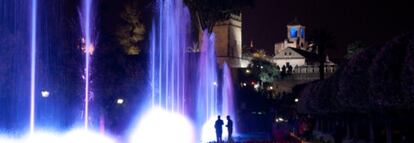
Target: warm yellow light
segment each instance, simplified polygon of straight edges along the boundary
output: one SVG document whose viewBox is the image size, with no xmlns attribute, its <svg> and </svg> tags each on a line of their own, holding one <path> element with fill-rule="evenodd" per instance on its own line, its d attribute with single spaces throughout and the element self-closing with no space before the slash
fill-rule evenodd
<svg viewBox="0 0 414 143">
<path fill-rule="evenodd" d="M 90 53 L 88 54 L 93 55 L 94 50 L 95 48 L 93 44 L 90 44 L 88 48 L 86 48 L 86 44 L 84 47 L 83 45 L 82 51 L 83 49 L 84 53 Z"/>
</svg>

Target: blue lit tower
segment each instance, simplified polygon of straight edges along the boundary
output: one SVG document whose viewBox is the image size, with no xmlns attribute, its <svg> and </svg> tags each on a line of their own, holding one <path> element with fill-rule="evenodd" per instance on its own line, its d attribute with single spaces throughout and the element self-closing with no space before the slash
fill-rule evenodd
<svg viewBox="0 0 414 143">
<path fill-rule="evenodd" d="M 308 50 L 308 47 L 305 38 L 305 26 L 301 25 L 298 21 L 296 17 L 293 21 L 287 25 L 287 35 L 288 39 L 287 39 L 290 46 L 290 47 L 295 48 L 299 48 L 304 50 Z"/>
</svg>

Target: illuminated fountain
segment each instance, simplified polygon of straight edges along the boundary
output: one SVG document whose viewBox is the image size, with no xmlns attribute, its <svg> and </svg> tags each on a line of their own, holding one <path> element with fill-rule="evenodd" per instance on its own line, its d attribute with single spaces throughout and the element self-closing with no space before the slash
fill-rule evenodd
<svg viewBox="0 0 414 143">
<path fill-rule="evenodd" d="M 83 114 L 84 120 L 84 128 L 88 130 L 89 122 L 89 103 L 91 90 L 90 89 L 90 70 L 91 56 L 93 53 L 94 48 L 93 41 L 92 36 L 93 38 L 93 23 L 94 19 L 92 11 L 92 4 L 93 4 L 92 0 L 83 0 L 82 7 L 81 18 L 82 32 L 84 45 L 84 49 L 83 50 L 85 54 L 85 63 L 84 78 L 85 82 L 84 97 L 84 116 Z"/>
<path fill-rule="evenodd" d="M 234 101 L 233 86 L 231 72 L 229 67 L 227 63 L 226 62 L 223 66 L 223 79 L 222 84 L 223 82 L 222 89 L 222 111 L 221 111 L 223 115 L 227 115 L 231 116 L 234 120 L 235 116 Z"/>
<path fill-rule="evenodd" d="M 200 140 L 207 141 L 214 140 L 214 122 L 219 114 L 225 122 L 225 116 L 230 115 L 235 119 L 233 107 L 233 98 L 230 72 L 225 65 L 222 81 L 217 68 L 214 43 L 215 39 L 214 35 L 203 34 L 202 44 L 196 60 L 192 59 L 189 52 L 190 42 L 190 16 L 188 10 L 181 0 L 157 0 L 156 12 L 152 28 L 150 50 L 150 80 L 149 104 L 137 125 L 129 137 L 131 142 L 148 142 L 159 143 L 167 141 L 171 143 L 192 143 Z M 81 24 L 84 64 L 82 74 L 84 87 L 77 87 L 69 90 L 80 90 L 83 100 L 75 103 L 84 105 L 82 109 L 73 109 L 78 111 L 83 110 L 82 116 L 74 119 L 82 120 L 83 126 L 75 126 L 75 130 L 70 130 L 74 127 L 65 127 L 61 128 L 50 125 L 53 131 L 45 129 L 42 124 L 49 124 L 49 122 L 58 122 L 65 117 L 60 114 L 50 114 L 43 108 L 55 107 L 62 108 L 67 106 L 53 106 L 62 103 L 58 101 L 65 101 L 62 95 L 58 95 L 52 88 L 44 90 L 44 82 L 49 82 L 45 78 L 51 76 L 49 72 L 41 72 L 45 67 L 44 62 L 50 60 L 43 55 L 51 53 L 50 49 L 44 47 L 49 46 L 56 50 L 51 43 L 47 31 L 49 19 L 44 15 L 45 11 L 39 11 L 37 0 L 31 0 L 27 7 L 30 5 L 30 14 L 22 18 L 27 20 L 23 22 L 18 21 L 14 23 L 21 23 L 22 27 L 27 27 L 26 39 L 18 39 L 27 43 L 13 47 L 26 47 L 23 51 L 30 51 L 27 56 L 14 56 L 14 58 L 29 58 L 15 63 L 19 64 L 29 61 L 24 65 L 19 65 L 18 68 L 28 68 L 18 74 L 24 82 L 11 83 L 16 87 L 23 89 L 22 94 L 12 93 L 14 98 L 23 98 L 28 101 L 22 102 L 24 109 L 16 109 L 25 116 L 14 115 L 19 118 L 19 125 L 12 125 L 5 133 L 13 135 L 0 138 L 0 142 L 38 143 L 51 142 L 59 143 L 74 142 L 90 142 L 113 143 L 112 139 L 92 131 L 97 123 L 91 121 L 94 112 L 90 110 L 91 88 L 90 84 L 92 57 L 95 47 L 94 4 L 94 0 L 83 0 L 79 15 Z M 7 132 L 16 128 L 22 128 L 24 133 L 17 135 Z M 29 1 L 16 0 L 15 8 L 22 2 L 29 3 Z M 200 139 L 205 135 L 213 134 L 213 138 Z M 19 103 L 21 99 L 16 99 L 12 104 Z M 190 114 L 188 110 L 194 110 L 196 114 Z M 190 64 L 198 66 L 189 69 Z M 66 111 L 71 109 L 61 109 L 56 111 Z M 17 14 L 9 17 L 20 17 Z M 48 2 L 42 1 L 41 6 Z M 43 115 L 51 116 L 45 119 Z M 14 120 L 14 118 L 0 121 Z M 0 16 L 9 15 L 1 13 Z M 3 20 L 8 18 L 0 17 Z M 9 107 L 14 108 L 15 104 Z M 51 22 L 50 25 L 56 24 Z"/>
<path fill-rule="evenodd" d="M 31 75 L 30 88 L 30 112 L 29 127 L 29 131 L 30 135 L 34 134 L 35 126 L 35 94 L 36 68 L 36 52 L 37 32 L 37 0 L 32 0 L 31 6 L 31 38 L 30 42 L 31 52 L 31 72 L 30 77 Z"/>
<path fill-rule="evenodd" d="M 100 134 L 88 129 L 88 105 L 90 89 L 89 88 L 89 72 L 90 56 L 94 50 L 93 41 L 93 29 L 92 0 L 83 0 L 83 6 L 81 12 L 82 33 L 84 38 L 85 66 L 85 88 L 84 125 L 83 129 L 77 129 L 74 126 L 69 129 L 53 126 L 51 131 L 47 129 L 41 124 L 52 124 L 49 122 L 56 122 L 65 117 L 57 116 L 41 109 L 41 104 L 50 105 L 54 108 L 56 104 L 50 101 L 57 101 L 52 99 L 63 98 L 58 95 L 53 95 L 46 90 L 39 90 L 42 85 L 45 81 L 45 76 L 49 77 L 46 72 L 42 72 L 42 69 L 47 69 L 47 63 L 49 59 L 44 57 L 45 53 L 50 54 L 47 47 L 52 45 L 47 33 L 55 29 L 49 29 L 48 24 L 54 24 L 58 20 L 50 22 L 45 13 L 38 6 L 61 4 L 53 1 L 43 1 L 39 4 L 37 0 L 17 0 L 15 1 L 2 1 L 0 4 L 7 6 L 9 11 L 2 11 L 0 14 L 1 22 L 1 26 L 12 27 L 10 30 L 13 36 L 16 36 L 19 41 L 14 45 L 7 45 L 9 49 L 14 49 L 12 58 L 6 59 L 12 61 L 11 65 L 18 67 L 12 70 L 12 77 L 23 77 L 21 78 L 11 78 L 7 79 L 11 85 L 12 89 L 0 88 L 0 91 L 6 91 L 6 93 L 0 92 L 1 101 L 6 96 L 6 102 L 13 102 L 5 109 L 1 108 L 1 127 L 0 131 L 3 131 L 3 123 L 6 123 L 5 135 L 1 132 L 0 138 L 0 142 L 15 143 L 71 143 L 75 142 L 82 143 L 98 142 L 103 143 L 116 143 L 110 137 Z M 41 118 L 46 116 L 52 116 L 51 120 L 46 120 L 42 121 Z M 72 109 L 61 109 L 69 112 Z"/>
<path fill-rule="evenodd" d="M 188 37 L 190 29 L 190 18 L 188 10 L 184 5 L 181 0 L 158 0 L 156 10 L 157 10 L 156 17 L 153 23 L 150 44 L 150 77 L 151 87 L 150 89 L 151 101 L 147 112 L 141 116 L 140 120 L 133 131 L 130 138 L 130 142 L 148 142 L 161 143 L 165 142 L 180 143 L 205 142 L 215 140 L 214 122 L 217 118 L 217 114 L 225 118 L 225 116 L 230 115 L 234 118 L 233 111 L 231 79 L 228 68 L 226 66 L 223 84 L 219 83 L 217 65 L 215 53 L 215 37 L 205 32 L 202 37 L 200 49 L 197 60 L 190 58 Z M 195 112 L 195 118 L 188 114 L 188 110 L 194 110 L 186 108 L 194 108 Z M 222 96 L 219 95 L 220 88 L 224 88 Z M 194 65 L 195 61 L 197 66 L 189 69 L 189 65 Z M 153 126 L 161 126 L 160 130 Z M 195 79 L 190 77 L 195 75 Z M 189 123 L 190 118 L 193 122 Z M 195 103 L 188 103 L 190 101 Z"/>
<path fill-rule="evenodd" d="M 210 112 L 199 112 L 200 116 L 207 117 L 198 121 L 202 122 L 201 142 L 208 142 L 215 141 L 216 139 L 214 124 L 217 119 L 217 117 L 219 114 L 226 125 L 227 123 L 226 116 L 230 116 L 233 121 L 233 137 L 237 132 L 235 120 L 236 118 L 234 101 L 233 88 L 231 73 L 230 69 L 226 63 L 223 66 L 222 77 L 222 81 L 220 85 L 221 89 L 221 96 L 218 96 L 216 87 L 211 87 L 211 92 L 205 92 L 206 89 L 203 89 L 202 87 L 206 88 L 209 85 L 202 85 L 198 90 L 204 90 L 204 93 L 210 93 L 208 94 L 202 94 L 203 92 L 197 95 L 206 99 L 198 99 L 199 104 L 204 104 L 207 106 L 199 107 L 199 109 L 205 110 Z M 205 72 L 203 77 L 210 77 L 210 79 L 215 79 L 215 74 L 210 74 L 213 72 Z M 223 126 L 223 139 L 228 139 L 227 127 Z M 212 56 L 209 57 L 204 60 L 210 60 L 214 61 Z M 214 39 L 209 41 L 210 43 L 214 43 Z M 217 86 L 216 81 L 212 85 Z M 214 44 L 213 46 L 209 49 L 214 49 Z M 210 68 L 215 69 L 215 66 Z M 214 54 L 210 54 L 210 55 L 215 56 Z M 213 50 L 209 52 L 215 52 Z M 205 104 L 209 102 L 211 104 Z M 203 56 L 200 57 L 203 58 Z"/>
<path fill-rule="evenodd" d="M 130 136 L 130 142 L 143 142 L 162 143 L 166 142 L 175 143 L 193 143 L 193 126 L 185 114 L 185 96 L 187 88 L 187 79 L 189 72 L 186 68 L 188 52 L 188 41 L 189 13 L 187 9 L 184 5 L 181 0 L 157 0 L 156 15 L 152 26 L 150 52 L 150 77 L 151 87 L 150 89 L 151 99 L 148 111 L 141 117 L 137 127 Z"/>
<path fill-rule="evenodd" d="M 232 77 L 230 69 L 227 63 L 226 62 L 223 66 L 222 85 L 222 94 L 221 99 L 222 97 L 221 104 L 221 115 L 226 116 L 230 116 L 233 121 L 233 136 L 237 135 L 237 126 L 236 121 L 235 123 L 237 117 L 236 116 L 235 106 L 234 99 L 235 101 L 234 94 L 234 90 L 232 81 Z M 223 137 L 227 138 L 227 135 Z"/>
<path fill-rule="evenodd" d="M 187 77 L 186 63 L 188 40 L 187 34 L 189 23 L 189 15 L 187 10 L 182 2 L 178 0 L 167 1 L 161 0 L 157 0 L 159 13 L 155 19 L 157 22 L 153 23 L 153 27 L 151 35 L 151 85 L 152 107 L 160 107 L 171 112 L 182 113 L 184 112 L 184 96 L 186 88 L 186 75 Z"/>
<path fill-rule="evenodd" d="M 203 34 L 202 44 L 200 50 L 199 66 L 198 68 L 197 75 L 198 79 L 196 91 L 197 93 L 197 124 L 198 128 L 201 128 L 201 136 L 200 138 L 202 142 L 214 141 L 216 137 L 214 127 L 214 123 L 217 118 L 219 114 L 219 108 L 218 89 L 217 66 L 215 52 L 215 38 L 214 34 L 210 36 L 206 31 Z"/>
</svg>

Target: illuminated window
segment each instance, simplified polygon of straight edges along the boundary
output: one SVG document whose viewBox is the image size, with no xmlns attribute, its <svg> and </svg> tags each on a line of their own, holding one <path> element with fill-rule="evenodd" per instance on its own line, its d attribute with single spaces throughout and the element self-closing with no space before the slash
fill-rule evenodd
<svg viewBox="0 0 414 143">
<path fill-rule="evenodd" d="M 293 38 L 297 38 L 297 34 L 298 30 L 295 28 L 291 28 L 290 31 L 290 37 Z"/>
</svg>

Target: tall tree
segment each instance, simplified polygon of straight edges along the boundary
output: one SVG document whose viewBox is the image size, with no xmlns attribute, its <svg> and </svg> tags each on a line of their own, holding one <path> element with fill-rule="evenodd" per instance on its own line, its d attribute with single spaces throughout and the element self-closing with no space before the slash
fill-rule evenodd
<svg viewBox="0 0 414 143">
<path fill-rule="evenodd" d="M 137 11 L 135 4 L 133 3 L 134 4 L 129 4 L 125 5 L 124 11 L 121 14 L 121 18 L 124 20 L 125 24 L 121 26 L 117 29 L 117 35 L 119 43 L 123 48 L 125 53 L 129 55 L 137 55 L 142 51 L 139 47 L 139 42 L 143 40 L 144 39 L 144 35 L 146 31 L 145 26 L 141 21 L 140 19 L 140 15 L 141 13 Z"/>
<path fill-rule="evenodd" d="M 263 83 L 273 83 L 279 74 L 279 70 L 275 67 L 277 66 L 274 65 L 270 62 L 262 58 L 254 58 L 251 63 L 248 67 L 252 70 L 253 73 L 256 77 L 259 80 Z"/>
</svg>

